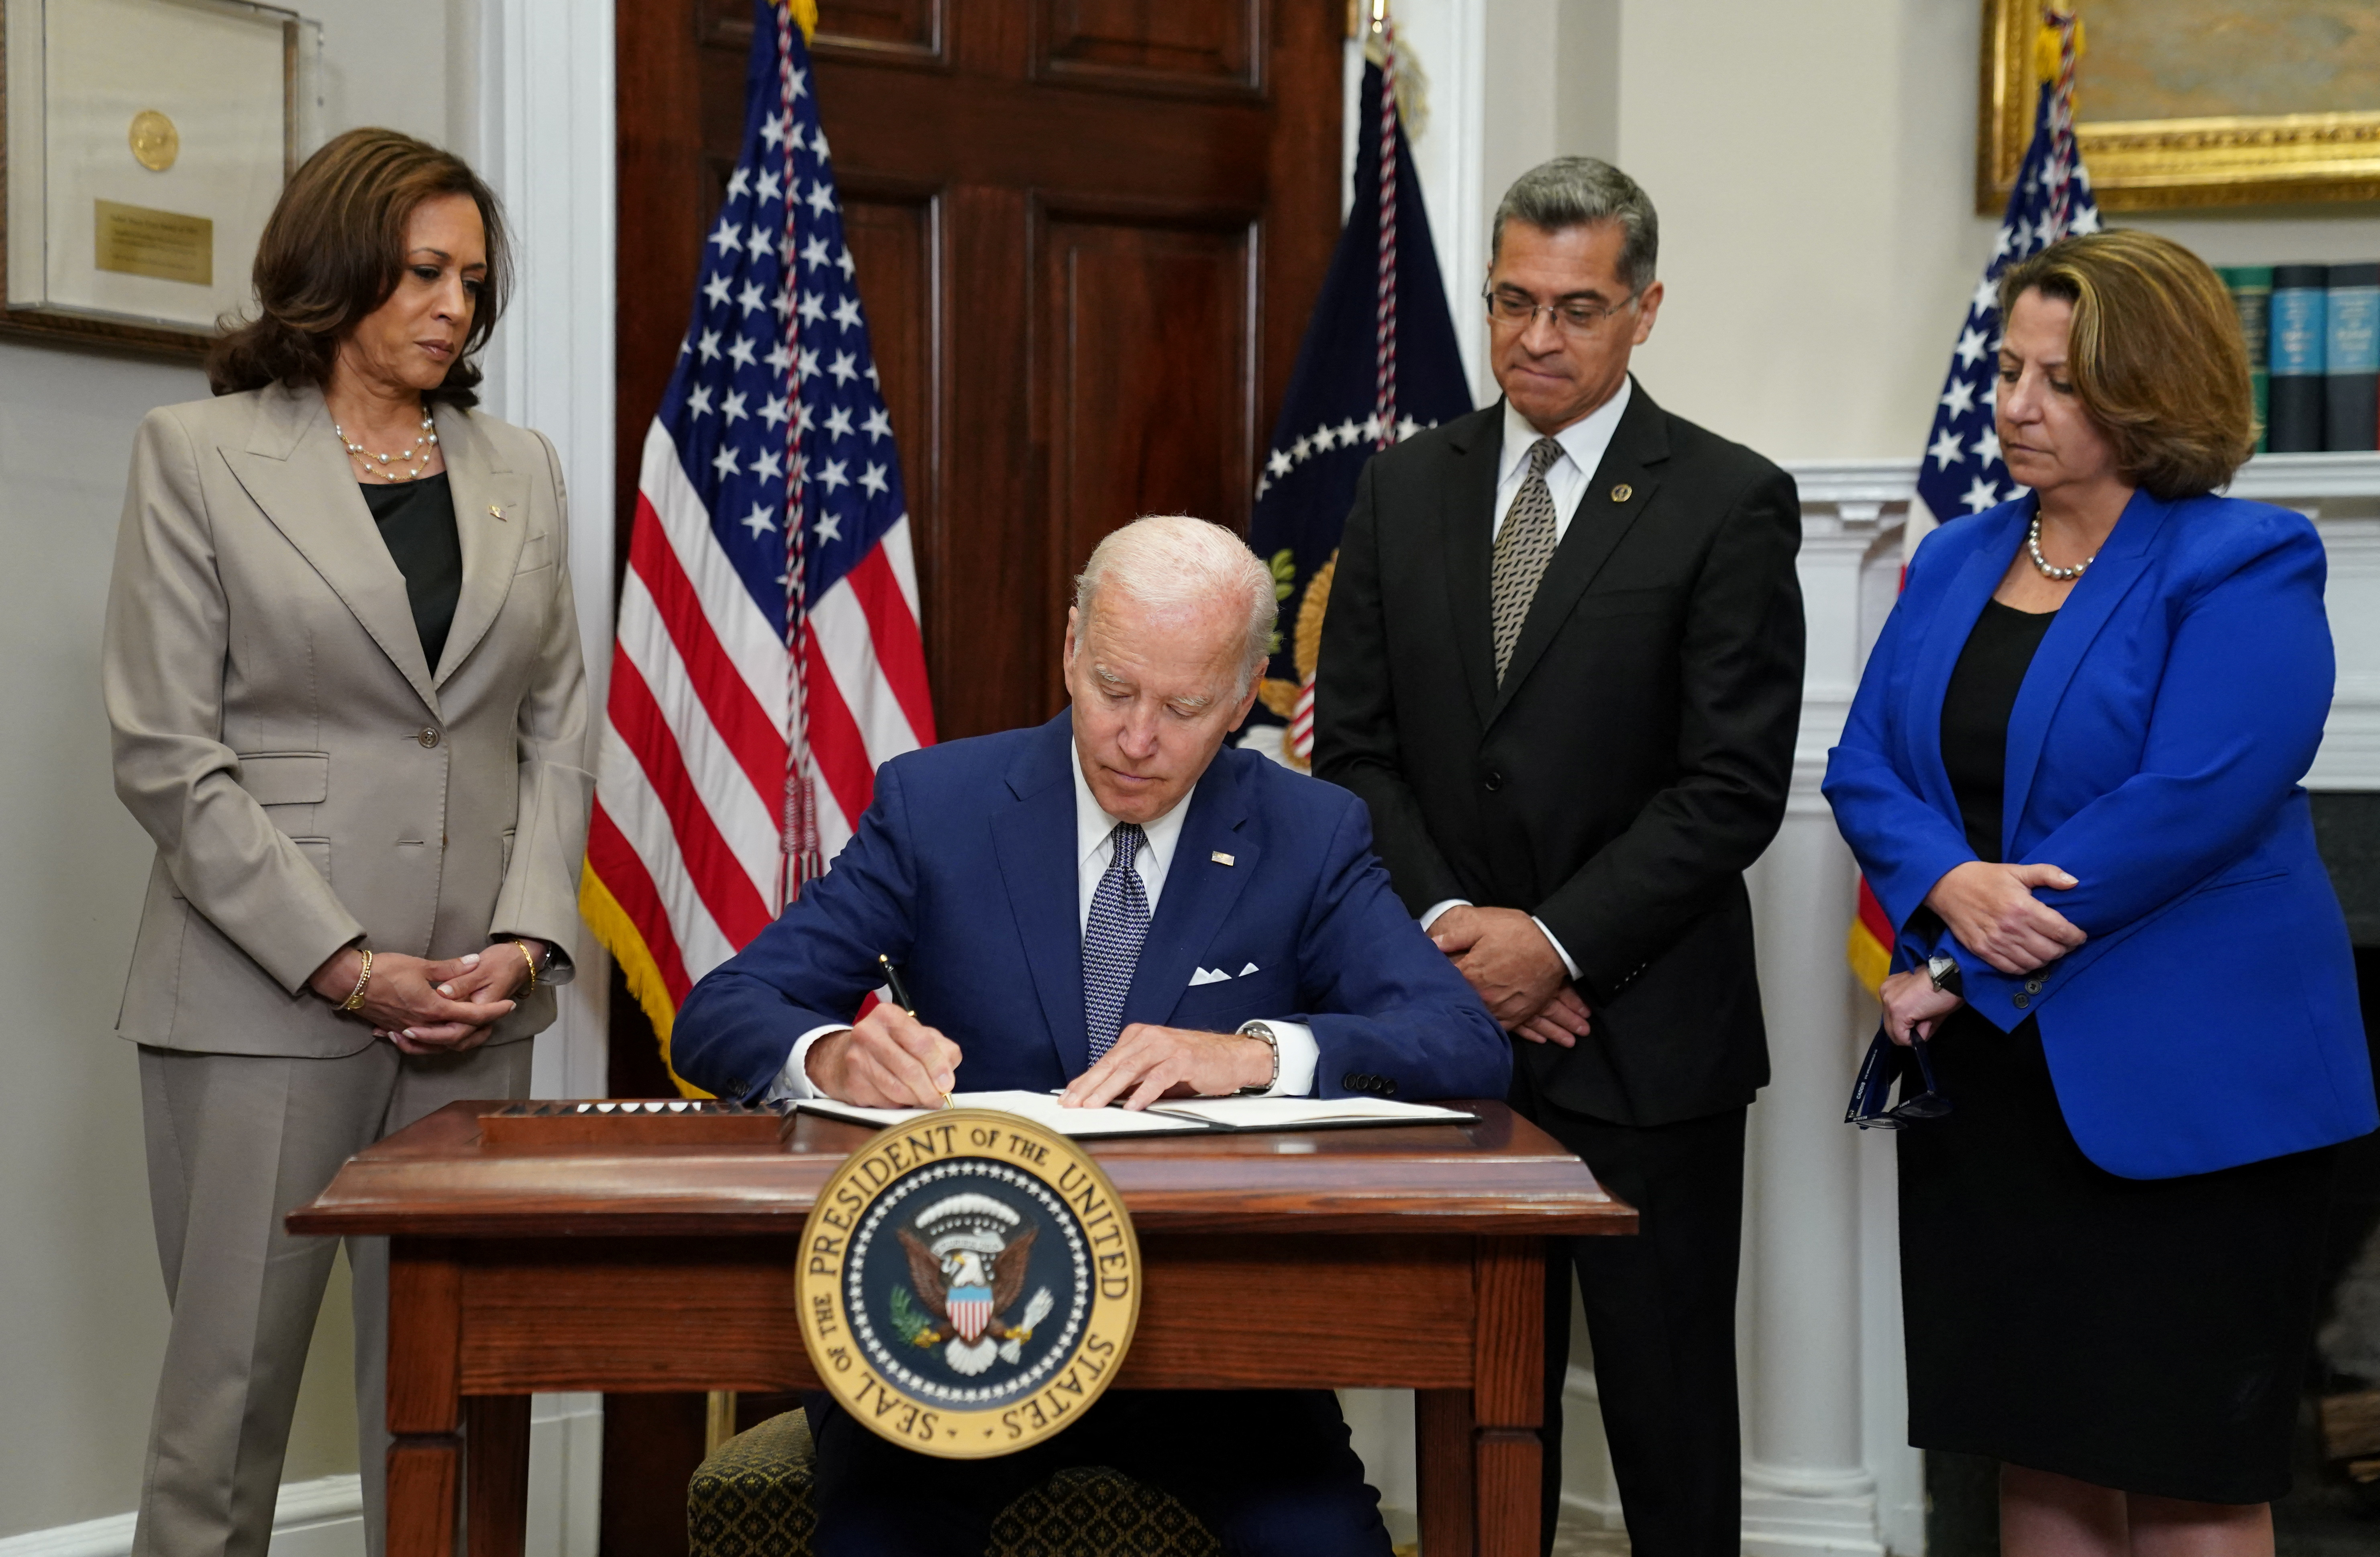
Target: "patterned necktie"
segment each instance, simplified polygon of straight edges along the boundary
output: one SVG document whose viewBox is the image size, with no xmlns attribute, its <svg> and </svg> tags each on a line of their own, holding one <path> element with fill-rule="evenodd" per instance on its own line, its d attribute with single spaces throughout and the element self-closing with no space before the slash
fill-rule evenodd
<svg viewBox="0 0 2380 1557">
<path fill-rule="evenodd" d="M 1550 437 L 1539 439 L 1530 449 L 1528 471 L 1498 533 L 1493 553 L 1491 593 L 1494 659 L 1497 680 L 1500 687 L 1536 590 L 1554 553 L 1557 540 L 1555 505 L 1544 475 L 1551 463 L 1562 454 L 1561 445 Z"/>
<path fill-rule="evenodd" d="M 1084 934 L 1082 952 L 1085 1009 L 1091 1063 L 1095 1063 L 1112 1047 L 1119 1034 L 1123 1010 L 1149 924 L 1150 912 L 1144 882 L 1133 864 L 1145 837 L 1140 825 L 1125 822 L 1114 826 L 1112 858 L 1095 889 Z"/>
</svg>

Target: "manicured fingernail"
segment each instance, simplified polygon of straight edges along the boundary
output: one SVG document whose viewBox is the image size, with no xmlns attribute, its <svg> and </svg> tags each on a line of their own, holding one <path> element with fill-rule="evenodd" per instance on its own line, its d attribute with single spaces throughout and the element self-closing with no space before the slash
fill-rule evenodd
<svg viewBox="0 0 2380 1557">
<path fill-rule="evenodd" d="M 475 967 L 480 959 L 480 954 L 476 953 L 465 954 L 461 960 L 468 966 Z"/>
<path fill-rule="evenodd" d="M 401 1036 L 408 1040 L 413 1040 L 417 1036 L 414 1029 L 403 1029 Z"/>
<path fill-rule="evenodd" d="M 454 991 L 451 985 L 441 984 L 438 988 L 438 992 L 449 998 L 453 997 Z"/>
</svg>

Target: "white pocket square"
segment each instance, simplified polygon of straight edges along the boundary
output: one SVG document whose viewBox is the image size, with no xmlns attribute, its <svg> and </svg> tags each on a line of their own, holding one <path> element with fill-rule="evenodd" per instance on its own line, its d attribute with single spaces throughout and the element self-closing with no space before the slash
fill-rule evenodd
<svg viewBox="0 0 2380 1557">
<path fill-rule="evenodd" d="M 1194 987 L 1229 980 L 1232 976 L 1220 968 L 1211 970 L 1202 967 L 1196 969 L 1188 982 L 1190 987 Z"/>
</svg>

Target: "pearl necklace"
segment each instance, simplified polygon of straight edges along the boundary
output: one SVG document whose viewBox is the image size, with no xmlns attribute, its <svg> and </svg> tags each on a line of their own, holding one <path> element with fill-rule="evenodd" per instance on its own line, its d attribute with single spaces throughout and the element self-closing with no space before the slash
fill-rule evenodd
<svg viewBox="0 0 2380 1557">
<path fill-rule="evenodd" d="M 417 462 L 426 462 L 439 442 L 430 412 L 425 408 L 419 424 L 420 432 L 409 446 L 394 454 L 375 453 L 348 439 L 341 426 L 334 420 L 334 431 L 347 453 L 364 471 L 388 482 L 418 480 L 426 473 Z M 402 468 L 390 469 L 390 463 L 395 458 L 407 462 Z"/>
<path fill-rule="evenodd" d="M 2095 553 L 2071 567 L 2053 566 L 2046 560 L 2040 547 L 2041 519 L 2037 511 L 2029 527 L 2027 547 L 2032 563 L 2044 577 L 2054 581 L 2070 581 L 2079 578 L 2095 560 Z"/>
</svg>

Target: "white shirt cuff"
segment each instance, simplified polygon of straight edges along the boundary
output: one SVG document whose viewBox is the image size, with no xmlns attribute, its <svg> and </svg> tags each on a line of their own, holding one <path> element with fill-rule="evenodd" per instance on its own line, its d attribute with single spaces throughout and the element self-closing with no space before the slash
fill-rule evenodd
<svg viewBox="0 0 2380 1557">
<path fill-rule="evenodd" d="M 1419 918 L 1417 923 L 1426 934 L 1436 919 L 1452 907 L 1475 906 L 1469 900 L 1451 898 L 1433 904 Z"/>
<path fill-rule="evenodd" d="M 1315 1076 L 1319 1061 L 1318 1044 L 1308 1025 L 1267 1017 L 1262 1024 L 1272 1032 L 1277 1045 L 1279 1071 L 1275 1083 L 1262 1095 L 1282 1097 L 1307 1097 L 1315 1094 Z"/>
<path fill-rule="evenodd" d="M 808 1079 L 806 1067 L 810 1051 L 821 1038 L 851 1029 L 847 1024 L 830 1024 L 812 1028 L 797 1039 L 784 1064 L 763 1098 L 764 1101 L 814 1098 L 821 1094 Z"/>
<path fill-rule="evenodd" d="M 1579 967 L 1551 931 L 1542 920 L 1532 915 L 1532 920 L 1562 962 L 1571 979 L 1574 982 L 1581 977 Z"/>
</svg>

